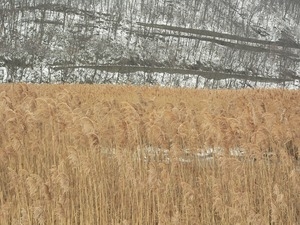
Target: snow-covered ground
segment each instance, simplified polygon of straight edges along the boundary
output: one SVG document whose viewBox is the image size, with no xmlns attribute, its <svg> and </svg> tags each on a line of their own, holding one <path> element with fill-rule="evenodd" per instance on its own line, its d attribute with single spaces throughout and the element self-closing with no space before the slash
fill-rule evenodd
<svg viewBox="0 0 300 225">
<path fill-rule="evenodd" d="M 7 80 L 7 71 L 6 67 L 0 67 L 0 80 L 4 82 L 8 81 Z"/>
<path fill-rule="evenodd" d="M 158 74 L 152 73 L 147 77 L 153 77 L 161 85 L 192 87 L 232 88 L 249 87 L 275 87 L 298 88 L 297 80 L 300 75 L 300 4 L 293 1 L 282 4 L 277 0 L 271 2 L 254 0 L 206 1 L 168 1 L 164 0 L 148 1 L 138 0 L 134 2 L 127 0 L 125 1 L 101 1 L 90 3 L 79 2 L 51 1 L 47 4 L 40 2 L 13 5 L 13 2 L 0 3 L 0 9 L 6 12 L 2 18 L 0 33 L 1 42 L 0 63 L 9 72 L 8 76 L 13 77 L 13 81 L 30 82 L 81 82 L 90 81 L 96 83 L 115 83 L 119 82 L 140 84 L 144 84 L 140 78 L 141 73 L 135 73 L 119 76 L 117 72 L 110 76 L 110 71 L 100 71 L 84 68 L 87 65 L 127 65 L 187 69 L 206 72 L 208 71 L 256 77 L 279 78 L 287 81 L 276 84 L 266 84 L 257 82 L 247 81 L 243 78 L 231 80 L 224 78 L 223 80 L 202 78 L 187 74 Z M 165 83 L 160 77 L 173 77 Z M 70 69 L 69 66 L 84 66 L 80 69 Z M 59 70 L 54 70 L 55 66 L 66 67 Z M 12 24 L 15 30 L 11 31 Z"/>
</svg>

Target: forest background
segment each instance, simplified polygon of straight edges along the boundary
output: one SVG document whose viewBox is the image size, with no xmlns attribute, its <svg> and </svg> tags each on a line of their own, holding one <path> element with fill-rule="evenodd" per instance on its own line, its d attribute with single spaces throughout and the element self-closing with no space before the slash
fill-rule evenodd
<svg viewBox="0 0 300 225">
<path fill-rule="evenodd" d="M 237 0 L 186 0 L 182 1 L 158 0 L 59 0 L 3 0 L 0 4 L 0 79 L 4 82 L 11 81 L 41 83 L 122 83 L 173 86 L 220 88 L 233 88 L 263 86 L 292 87 L 299 84 L 300 66 L 300 2 L 296 0 Z"/>
</svg>

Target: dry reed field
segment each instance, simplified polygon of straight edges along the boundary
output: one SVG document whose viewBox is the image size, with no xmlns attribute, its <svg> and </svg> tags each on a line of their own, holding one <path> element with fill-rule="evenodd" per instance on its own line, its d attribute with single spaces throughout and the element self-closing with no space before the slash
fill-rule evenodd
<svg viewBox="0 0 300 225">
<path fill-rule="evenodd" d="M 273 224 L 300 224 L 300 173 L 299 162 L 300 132 L 300 92 L 284 90 L 211 90 L 173 89 L 168 88 L 100 85 L 47 85 L 1 84 L 0 92 L 0 223 L 4 225 L 19 224 L 71 224 L 127 225 L 138 224 L 144 225 L 165 224 L 177 225 L 188 224 Z"/>
</svg>

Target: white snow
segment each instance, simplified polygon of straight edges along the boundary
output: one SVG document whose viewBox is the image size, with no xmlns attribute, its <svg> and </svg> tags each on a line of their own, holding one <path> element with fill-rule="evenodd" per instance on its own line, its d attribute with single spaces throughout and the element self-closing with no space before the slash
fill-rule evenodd
<svg viewBox="0 0 300 225">
<path fill-rule="evenodd" d="M 0 67 L 0 82 L 7 82 L 7 71 L 6 67 Z"/>
</svg>

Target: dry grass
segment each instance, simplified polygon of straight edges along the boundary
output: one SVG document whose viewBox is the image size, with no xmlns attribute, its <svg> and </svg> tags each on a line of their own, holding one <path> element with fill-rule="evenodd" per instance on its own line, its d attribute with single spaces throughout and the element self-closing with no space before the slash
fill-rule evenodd
<svg viewBox="0 0 300 225">
<path fill-rule="evenodd" d="M 204 90 L 170 89 L 125 86 L 61 85 L 32 85 L 16 84 L 0 86 L 0 220 L 2 225 L 11 224 L 129 224 L 262 224 L 300 224 L 300 174 L 298 157 L 300 144 L 300 92 L 283 90 L 244 90 L 236 91 L 222 90 L 218 91 Z M 240 152 L 236 157 L 232 154 L 236 151 Z"/>
</svg>

